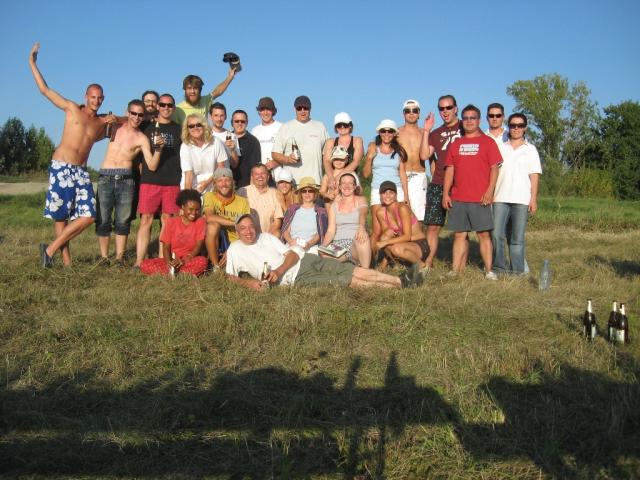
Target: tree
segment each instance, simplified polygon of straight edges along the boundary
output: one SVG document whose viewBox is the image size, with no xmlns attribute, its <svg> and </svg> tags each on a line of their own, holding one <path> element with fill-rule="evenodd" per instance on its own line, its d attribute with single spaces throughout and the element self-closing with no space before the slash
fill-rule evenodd
<svg viewBox="0 0 640 480">
<path fill-rule="evenodd" d="M 36 141 L 36 146 L 38 162 L 35 168 L 36 171 L 47 171 L 55 149 L 55 144 L 47 134 L 42 126 L 37 132 Z"/>
<path fill-rule="evenodd" d="M 618 198 L 627 199 L 640 199 L 640 103 L 632 101 L 624 101 L 619 104 L 606 107 L 598 129 L 596 131 L 601 140 L 598 146 L 592 149 L 587 160 L 588 164 L 594 167 L 611 170 L 613 174 L 615 193 Z"/>
<path fill-rule="evenodd" d="M 551 184 L 550 190 L 557 191 L 561 181 L 560 177 L 566 167 L 579 167 L 583 164 L 588 148 L 595 142 L 594 129 L 599 120 L 597 105 L 589 99 L 590 91 L 583 81 L 570 86 L 568 79 L 557 74 L 548 74 L 535 77 L 533 80 L 520 80 L 507 87 L 507 93 L 516 100 L 516 111 L 520 111 L 527 116 L 530 127 L 528 135 L 537 147 L 545 166 L 544 181 Z"/>
<path fill-rule="evenodd" d="M 23 169 L 26 155 L 25 134 L 24 126 L 18 118 L 12 117 L 7 120 L 0 133 L 0 157 L 2 160 L 0 164 L 0 173 L 4 174 L 13 175 L 20 173 Z"/>
</svg>

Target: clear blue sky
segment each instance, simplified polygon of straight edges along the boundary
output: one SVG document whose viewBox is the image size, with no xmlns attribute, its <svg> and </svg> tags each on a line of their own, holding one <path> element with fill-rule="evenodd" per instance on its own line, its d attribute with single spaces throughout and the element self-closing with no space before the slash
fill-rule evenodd
<svg viewBox="0 0 640 480">
<path fill-rule="evenodd" d="M 438 95 L 454 93 L 460 106 L 472 102 L 484 110 L 488 103 L 500 100 L 511 113 L 514 101 L 506 95 L 506 87 L 515 81 L 558 72 L 573 82 L 585 80 L 600 107 L 629 99 L 640 100 L 639 1 L 563 0 L 526 2 L 430 1 L 256 1 L 228 2 L 108 1 L 21 1 L 3 2 L 0 35 L 0 48 L 3 72 L 0 78 L 0 123 L 15 115 L 27 125 L 43 126 L 55 142 L 59 142 L 64 116 L 37 91 L 28 67 L 28 53 L 34 41 L 41 41 L 39 65 L 49 85 L 66 97 L 82 103 L 86 85 L 96 81 L 104 86 L 106 98 L 101 111 L 123 112 L 127 102 L 149 88 L 182 97 L 181 81 L 190 72 L 202 76 L 207 92 L 223 79 L 228 68 L 221 61 L 223 52 L 234 51 L 240 55 L 243 68 L 221 100 L 230 111 L 241 107 L 249 112 L 250 127 L 259 122 L 255 107 L 260 96 L 273 96 L 279 111 L 276 118 L 283 122 L 293 118 L 293 98 L 304 93 L 312 99 L 312 117 L 332 128 L 333 114 L 347 110 L 355 122 L 355 133 L 371 141 L 376 124 L 385 117 L 402 122 L 401 105 L 406 98 L 419 99 L 423 113 L 435 110 Z M 89 165 L 99 167 L 105 148 L 99 143 L 93 150 Z"/>
</svg>

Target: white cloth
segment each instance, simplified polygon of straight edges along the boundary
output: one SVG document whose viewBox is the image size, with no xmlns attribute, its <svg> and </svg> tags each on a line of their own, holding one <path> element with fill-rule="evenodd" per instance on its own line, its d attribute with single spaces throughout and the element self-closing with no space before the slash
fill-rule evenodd
<svg viewBox="0 0 640 480">
<path fill-rule="evenodd" d="M 494 197 L 494 202 L 507 203 L 514 203 L 528 205 L 531 199 L 531 183 L 529 175 L 534 174 L 541 174 L 542 172 L 539 154 L 535 146 L 525 141 L 526 142 L 515 150 L 509 142 L 502 145 L 501 152 L 503 158 L 503 162 L 498 175 Z"/>
<path fill-rule="evenodd" d="M 411 172 L 407 171 L 408 185 L 408 195 L 412 210 L 416 217 L 420 220 L 424 219 L 426 204 L 426 194 L 428 183 L 428 179 L 425 172 Z"/>
<path fill-rule="evenodd" d="M 182 177 L 180 185 L 180 189 L 191 188 L 195 188 L 199 182 L 209 179 L 220 163 L 229 168 L 229 160 L 224 146 L 218 138 L 213 137 L 211 143 L 206 143 L 201 147 L 188 143 L 182 143 L 180 150 L 180 161 L 182 173 Z M 185 172 L 192 171 L 194 175 L 193 180 L 193 185 L 185 186 Z M 214 184 L 210 184 L 202 193 L 212 191 Z"/>
<path fill-rule="evenodd" d="M 259 140 L 261 148 L 261 162 L 265 164 L 272 160 L 271 154 L 277 133 L 283 124 L 277 121 L 274 121 L 268 125 L 261 124 L 253 127 L 250 133 L 256 137 Z"/>
<path fill-rule="evenodd" d="M 259 280 L 261 276 L 265 261 L 271 270 L 278 268 L 284 262 L 285 254 L 290 251 L 294 251 L 301 260 L 305 254 L 303 249 L 297 246 L 289 247 L 276 237 L 268 233 L 261 233 L 254 244 L 248 245 L 239 240 L 232 242 L 227 251 L 226 273 L 230 275 L 239 276 L 239 272 L 247 272 L 252 277 Z M 300 266 L 300 260 L 280 278 L 279 285 L 293 285 Z"/>
<path fill-rule="evenodd" d="M 503 130 L 501 134 L 497 137 L 491 134 L 489 129 L 485 130 L 485 134 L 494 139 L 494 140 L 501 149 L 502 147 L 501 143 L 502 144 L 506 142 L 508 142 L 509 138 L 507 129 L 503 128 Z"/>
<path fill-rule="evenodd" d="M 239 157 L 241 153 L 237 136 L 233 132 L 225 130 L 221 132 L 212 131 L 213 136 L 217 138 L 222 142 L 225 149 L 229 158 L 231 157 L 231 150 L 225 146 L 226 138 L 227 134 L 231 134 L 231 139 L 235 142 L 235 151 Z"/>
<path fill-rule="evenodd" d="M 303 177 L 313 177 L 316 184 L 320 184 L 322 177 L 322 155 L 324 144 L 329 137 L 326 129 L 323 123 L 318 121 L 313 120 L 303 123 L 295 119 L 284 124 L 280 129 L 276 135 L 272 151 L 286 155 L 290 155 L 292 151 L 292 146 L 294 139 L 300 150 L 301 160 L 295 164 L 285 166 L 290 171 L 297 185 Z"/>
</svg>

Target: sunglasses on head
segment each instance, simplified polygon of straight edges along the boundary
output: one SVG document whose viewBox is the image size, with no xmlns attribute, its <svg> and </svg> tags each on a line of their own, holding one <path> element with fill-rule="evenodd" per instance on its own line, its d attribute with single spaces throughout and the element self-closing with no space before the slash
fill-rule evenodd
<svg viewBox="0 0 640 480">
<path fill-rule="evenodd" d="M 129 114 L 136 116 L 140 118 L 143 118 L 145 114 L 144 113 L 129 111 Z"/>
<path fill-rule="evenodd" d="M 172 108 L 174 107 L 174 103 L 170 103 L 160 102 L 158 104 L 159 107 L 168 108 Z"/>
<path fill-rule="evenodd" d="M 200 123 L 197 123 L 193 124 L 189 124 L 188 127 L 190 129 L 198 128 L 202 128 L 204 126 Z"/>
<path fill-rule="evenodd" d="M 304 106 L 297 106 L 296 109 L 296 111 L 309 111 L 310 109 L 310 107 Z"/>
<path fill-rule="evenodd" d="M 453 109 L 454 107 L 455 109 L 455 105 L 448 105 L 446 106 L 438 106 L 438 110 L 440 111 L 444 111 L 446 110 L 448 111 Z"/>
<path fill-rule="evenodd" d="M 511 123 L 507 126 L 509 126 L 509 129 L 522 129 L 526 128 L 526 124 L 522 123 Z"/>
<path fill-rule="evenodd" d="M 420 109 L 418 108 L 406 108 L 403 110 L 404 114 L 408 114 L 413 113 L 411 114 L 416 114 L 420 113 Z"/>
<path fill-rule="evenodd" d="M 487 114 L 488 118 L 493 118 L 491 119 L 497 118 L 495 119 L 499 118 L 502 118 L 503 116 L 503 114 L 499 113 L 501 114 Z"/>
</svg>

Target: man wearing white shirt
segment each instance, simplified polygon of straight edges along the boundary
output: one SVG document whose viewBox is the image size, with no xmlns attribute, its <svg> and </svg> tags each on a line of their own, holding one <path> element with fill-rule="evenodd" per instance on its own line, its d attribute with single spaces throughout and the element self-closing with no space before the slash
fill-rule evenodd
<svg viewBox="0 0 640 480">
<path fill-rule="evenodd" d="M 508 140 L 508 132 L 504 127 L 504 108 L 502 104 L 498 103 L 491 103 L 487 108 L 487 120 L 489 127 L 485 133 L 497 142 L 499 148 L 502 148 L 502 144 Z"/>
<path fill-rule="evenodd" d="M 296 118 L 284 124 L 279 130 L 274 142 L 272 153 L 273 160 L 286 167 L 292 174 L 297 184 L 303 177 L 312 177 L 317 184 L 321 184 L 322 176 L 322 156 L 324 144 L 329 137 L 326 128 L 322 122 L 311 120 L 310 116 L 311 108 L 311 100 L 306 96 L 300 96 L 295 99 L 294 106 L 296 113 Z M 298 151 L 300 156 L 298 159 Z"/>
<path fill-rule="evenodd" d="M 251 130 L 251 134 L 259 140 L 261 148 L 261 162 L 266 165 L 270 171 L 280 166 L 279 163 L 274 161 L 271 154 L 276 136 L 283 123 L 274 119 L 274 116 L 277 112 L 273 99 L 269 97 L 264 97 L 259 100 L 257 110 L 261 119 L 261 124 L 256 126 Z"/>
<path fill-rule="evenodd" d="M 227 114 L 225 105 L 219 102 L 214 102 L 209 109 L 209 116 L 212 126 L 212 135 L 221 140 L 225 146 L 227 154 L 230 160 L 230 167 L 235 168 L 239 165 L 240 150 L 237 138 L 234 133 L 226 129 L 224 126 L 227 116 Z"/>
</svg>

